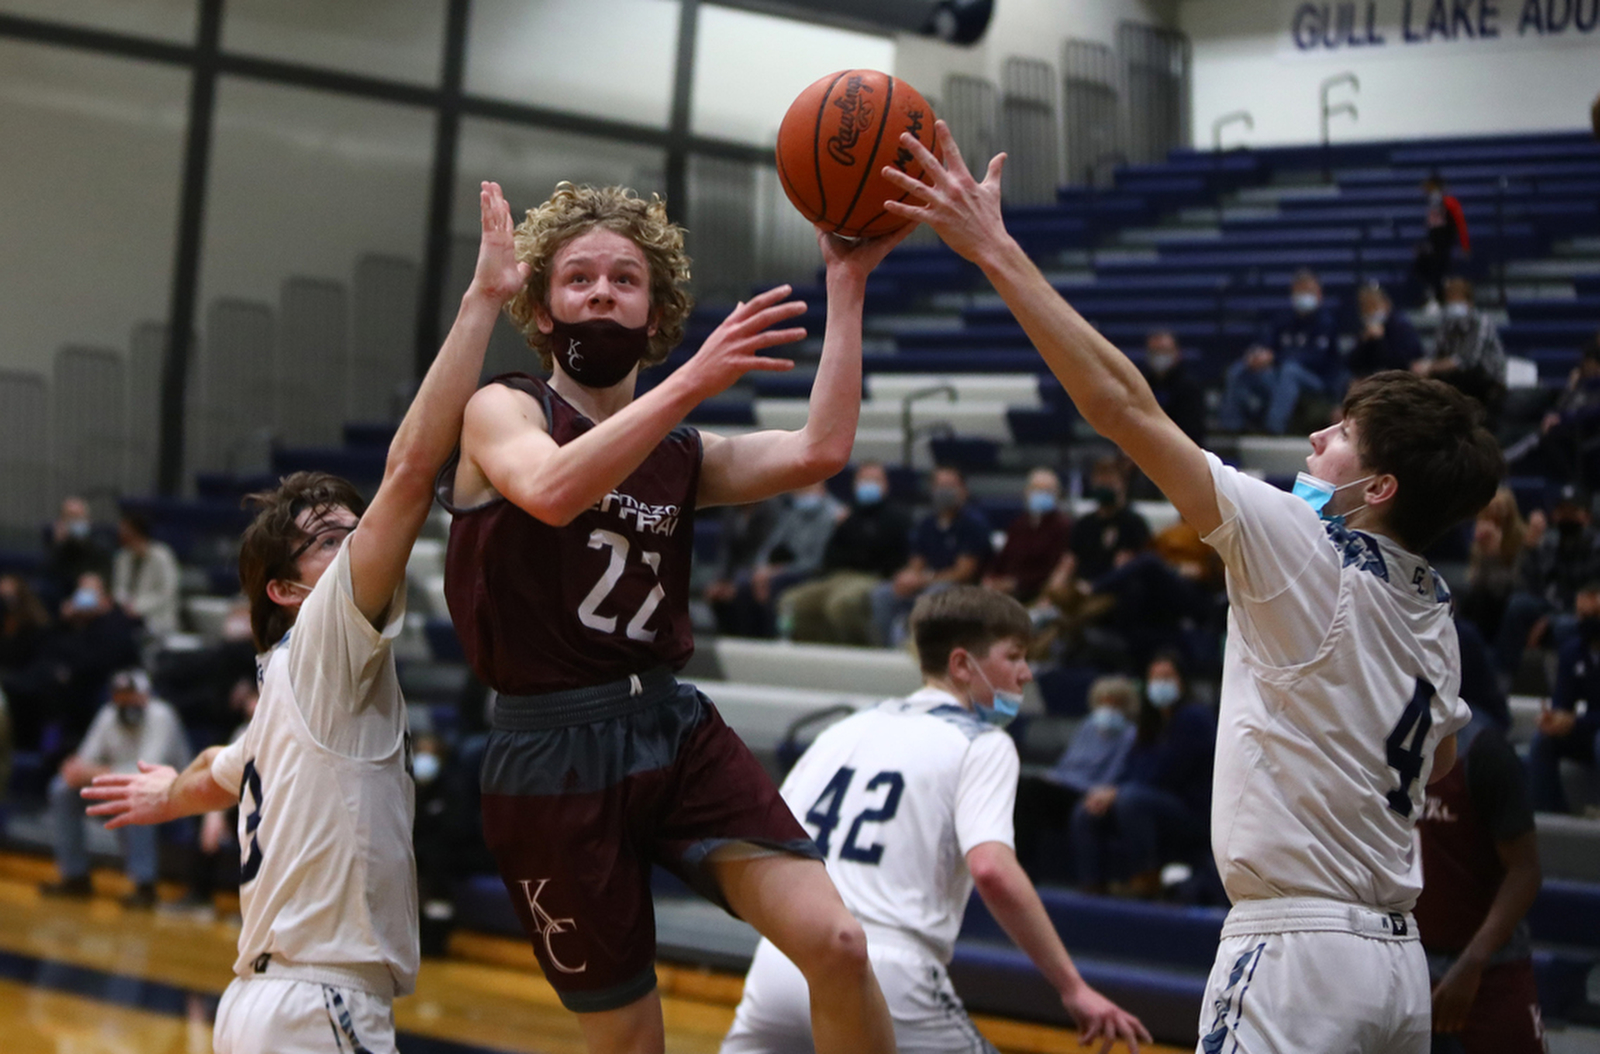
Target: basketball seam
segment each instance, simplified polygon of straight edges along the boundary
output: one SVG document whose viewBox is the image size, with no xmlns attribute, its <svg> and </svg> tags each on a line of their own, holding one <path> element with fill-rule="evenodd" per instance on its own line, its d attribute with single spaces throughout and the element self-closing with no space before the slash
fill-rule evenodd
<svg viewBox="0 0 1600 1054">
<path fill-rule="evenodd" d="M 824 92 L 818 108 L 814 130 L 812 151 L 816 180 L 819 193 L 820 205 L 818 214 L 819 220 L 825 220 L 827 212 L 826 187 L 823 178 L 819 149 L 821 141 L 820 137 L 823 121 L 832 92 L 841 79 L 854 71 L 848 69 L 838 73 Z"/>
<path fill-rule="evenodd" d="M 869 152 L 866 167 L 849 206 L 835 227 L 835 233 L 841 232 L 864 192 L 865 185 L 875 171 L 875 163 L 885 130 L 891 120 L 892 102 L 896 78 L 886 75 L 886 95 L 883 107 L 882 115 L 872 148 Z"/>
<path fill-rule="evenodd" d="M 781 151 L 775 151 L 777 166 L 782 186 L 792 195 L 791 202 L 809 222 L 817 222 L 809 214 L 803 198 L 798 189 L 794 187 L 788 177 L 787 168 L 784 162 Z"/>
</svg>

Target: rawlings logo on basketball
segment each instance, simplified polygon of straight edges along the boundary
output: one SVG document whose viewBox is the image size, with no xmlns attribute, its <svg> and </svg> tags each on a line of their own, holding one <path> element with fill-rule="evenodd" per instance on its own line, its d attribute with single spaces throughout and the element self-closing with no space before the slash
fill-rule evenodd
<svg viewBox="0 0 1600 1054">
<path fill-rule="evenodd" d="M 904 131 L 920 141 L 923 125 L 924 113 L 920 110 L 912 110 L 905 113 L 908 123 Z M 892 163 L 898 169 L 905 171 L 907 166 L 913 159 L 913 155 L 910 150 L 904 147 L 899 147 Z"/>
<path fill-rule="evenodd" d="M 854 150 L 862 133 L 872 125 L 875 110 L 870 101 L 861 97 L 865 93 L 871 93 L 874 89 L 864 83 L 864 79 L 860 75 L 848 77 L 844 95 L 832 103 L 842 112 L 839 130 L 828 142 L 828 153 L 838 163 L 845 166 L 853 166 L 855 162 Z"/>
<path fill-rule="evenodd" d="M 569 967 L 558 959 L 552 947 L 552 936 L 573 932 L 576 924 L 572 918 L 556 919 L 540 904 L 538 898 L 550 879 L 539 879 L 536 887 L 530 890 L 531 880 L 519 880 L 523 892 L 546 951 L 546 956 L 553 967 L 560 972 L 571 974 L 584 973 L 587 967 L 586 961 L 577 967 Z"/>
</svg>

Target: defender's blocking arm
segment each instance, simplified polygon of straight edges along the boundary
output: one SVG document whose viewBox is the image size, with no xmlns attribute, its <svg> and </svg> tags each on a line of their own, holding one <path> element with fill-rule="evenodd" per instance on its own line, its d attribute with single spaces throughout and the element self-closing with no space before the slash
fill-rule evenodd
<svg viewBox="0 0 1600 1054">
<path fill-rule="evenodd" d="M 218 784 L 211 775 L 212 763 L 225 747 L 214 746 L 202 751 L 181 774 L 170 766 L 139 762 L 139 773 L 103 773 L 81 791 L 82 797 L 96 803 L 85 810 L 89 816 L 110 817 L 105 826 L 110 829 L 126 826 L 159 824 L 183 817 L 226 809 L 237 803 L 237 795 Z"/>
</svg>

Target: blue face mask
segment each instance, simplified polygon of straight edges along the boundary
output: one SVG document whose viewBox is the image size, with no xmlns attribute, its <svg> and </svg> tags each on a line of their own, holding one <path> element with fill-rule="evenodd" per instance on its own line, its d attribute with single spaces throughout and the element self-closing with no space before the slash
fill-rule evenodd
<svg viewBox="0 0 1600 1054">
<path fill-rule="evenodd" d="M 823 496 L 815 494 L 808 493 L 795 495 L 792 500 L 794 509 L 798 511 L 812 511 L 821 507 L 823 503 Z"/>
<path fill-rule="evenodd" d="M 1366 482 L 1374 477 L 1374 474 L 1343 485 L 1338 486 L 1302 471 L 1297 476 L 1292 493 L 1303 500 L 1325 520 L 1342 525 L 1345 519 L 1344 514 L 1330 514 L 1326 512 L 1326 506 L 1336 492 Z"/>
<path fill-rule="evenodd" d="M 991 690 L 992 700 L 986 705 L 973 700 L 975 711 L 986 723 L 1002 728 L 1009 724 L 1018 714 L 1023 701 L 1023 695 L 1019 692 L 1003 692 L 995 688 L 981 669 L 975 663 L 975 668 Z"/>
<path fill-rule="evenodd" d="M 1033 514 L 1042 516 L 1057 510 L 1058 500 L 1055 495 L 1047 491 L 1035 490 L 1027 492 L 1026 505 L 1028 511 Z"/>
<path fill-rule="evenodd" d="M 1089 718 L 1093 727 L 1103 735 L 1112 735 L 1122 731 L 1128 726 L 1128 719 L 1122 711 L 1111 707 L 1097 707 L 1091 711 Z"/>
<path fill-rule="evenodd" d="M 863 505 L 873 505 L 881 501 L 885 495 L 882 485 L 872 480 L 857 482 L 854 493 L 857 503 Z"/>
<path fill-rule="evenodd" d="M 1180 697 L 1180 687 L 1177 681 L 1163 679 L 1150 681 L 1147 685 L 1146 694 L 1151 704 L 1158 709 L 1165 710 L 1174 705 Z"/>
<path fill-rule="evenodd" d="M 71 599 L 71 605 L 74 609 L 84 611 L 93 610 L 99 606 L 100 596 L 98 592 L 92 588 L 82 587 L 74 592 Z"/>
</svg>

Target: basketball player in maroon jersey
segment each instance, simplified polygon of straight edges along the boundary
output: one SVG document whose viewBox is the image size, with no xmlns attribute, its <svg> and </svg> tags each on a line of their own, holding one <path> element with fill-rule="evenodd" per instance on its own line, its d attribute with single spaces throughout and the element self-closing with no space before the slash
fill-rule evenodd
<svg viewBox="0 0 1600 1054">
<path fill-rule="evenodd" d="M 547 382 L 520 373 L 496 378 L 468 403 L 459 461 L 441 472 L 440 498 L 454 514 L 446 566 L 446 598 L 470 664 L 498 696 L 482 774 L 484 829 L 511 899 L 547 978 L 579 1020 L 589 1050 L 662 1052 L 665 1040 L 654 971 L 655 937 L 649 873 L 656 862 L 754 926 L 795 961 L 810 982 L 814 1038 L 819 1052 L 893 1050 L 891 1019 L 867 960 L 864 933 L 840 900 L 813 844 L 757 761 L 704 696 L 673 678 L 694 649 L 688 607 L 694 517 L 701 507 L 753 502 L 828 478 L 847 465 L 860 413 L 862 309 L 867 275 L 905 233 L 851 244 L 819 232 L 828 292 L 826 332 L 805 428 L 723 438 L 678 425 L 691 408 L 753 370 L 791 367 L 756 352 L 803 337 L 803 329 L 776 327 L 805 311 L 784 285 L 739 304 L 686 364 L 635 400 L 637 370 L 663 360 L 680 338 L 689 307 L 681 229 L 669 222 L 659 198 L 646 203 L 628 191 L 563 185 L 517 228 L 518 259 L 531 265 L 531 280 L 507 308 L 552 375 Z"/>
<path fill-rule="evenodd" d="M 1419 824 L 1424 886 L 1414 912 L 1433 980 L 1434 1051 L 1444 1054 L 1543 1054 L 1546 1048 L 1525 917 L 1542 885 L 1535 822 L 1521 761 L 1496 727 L 1485 727 L 1462 750 L 1462 760 L 1441 779 L 1427 787 L 1426 808 Z"/>
</svg>

